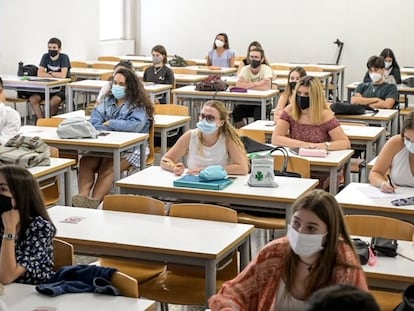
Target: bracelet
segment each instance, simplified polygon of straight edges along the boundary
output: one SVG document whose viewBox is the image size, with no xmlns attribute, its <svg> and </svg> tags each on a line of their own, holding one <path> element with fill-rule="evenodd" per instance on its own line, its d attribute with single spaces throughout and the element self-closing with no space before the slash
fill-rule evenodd
<svg viewBox="0 0 414 311">
<path fill-rule="evenodd" d="M 2 239 L 9 240 L 16 240 L 16 235 L 11 233 L 4 233 L 2 237 Z"/>
</svg>

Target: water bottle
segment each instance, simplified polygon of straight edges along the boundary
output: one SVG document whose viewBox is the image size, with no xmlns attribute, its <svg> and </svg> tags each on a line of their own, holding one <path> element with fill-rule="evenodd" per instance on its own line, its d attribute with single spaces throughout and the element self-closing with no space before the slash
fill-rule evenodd
<svg viewBox="0 0 414 311">
<path fill-rule="evenodd" d="M 21 60 L 18 64 L 18 70 L 17 75 L 20 76 L 24 76 L 23 62 Z"/>
</svg>

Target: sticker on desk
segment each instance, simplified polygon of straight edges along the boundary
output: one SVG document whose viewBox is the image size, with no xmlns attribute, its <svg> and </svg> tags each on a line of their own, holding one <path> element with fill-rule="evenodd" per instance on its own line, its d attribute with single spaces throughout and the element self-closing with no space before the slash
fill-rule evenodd
<svg viewBox="0 0 414 311">
<path fill-rule="evenodd" d="M 68 217 L 61 221 L 63 223 L 67 223 L 76 224 L 80 222 L 82 220 L 86 218 L 87 217 L 74 216 L 70 216 L 72 217 Z"/>
<path fill-rule="evenodd" d="M 43 306 L 39 306 L 41 307 L 36 307 L 33 309 L 31 310 L 34 311 L 57 311 L 57 308 L 53 307 Z"/>
</svg>

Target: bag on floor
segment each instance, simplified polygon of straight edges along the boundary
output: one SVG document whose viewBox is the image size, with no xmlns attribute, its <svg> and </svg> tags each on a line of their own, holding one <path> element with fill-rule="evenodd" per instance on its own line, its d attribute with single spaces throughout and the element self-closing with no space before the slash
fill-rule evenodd
<svg viewBox="0 0 414 311">
<path fill-rule="evenodd" d="M 60 138 L 69 139 L 94 138 L 97 138 L 99 133 L 90 122 L 83 117 L 72 117 L 66 119 L 60 123 L 57 129 L 57 133 Z"/>
<path fill-rule="evenodd" d="M 3 164 L 13 164 L 28 168 L 36 166 L 46 166 L 50 165 L 50 147 L 39 137 L 30 137 L 18 135 L 12 138 L 4 145 L 0 145 L 0 162 Z"/>
</svg>

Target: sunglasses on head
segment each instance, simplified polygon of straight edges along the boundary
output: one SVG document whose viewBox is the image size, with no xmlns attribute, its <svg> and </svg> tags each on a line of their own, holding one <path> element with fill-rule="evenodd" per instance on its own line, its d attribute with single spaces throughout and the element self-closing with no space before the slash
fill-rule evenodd
<svg viewBox="0 0 414 311">
<path fill-rule="evenodd" d="M 202 113 L 200 113 L 199 116 L 199 120 L 205 119 L 208 120 L 206 121 L 210 123 L 214 122 L 215 118 L 215 116 Z"/>
</svg>

